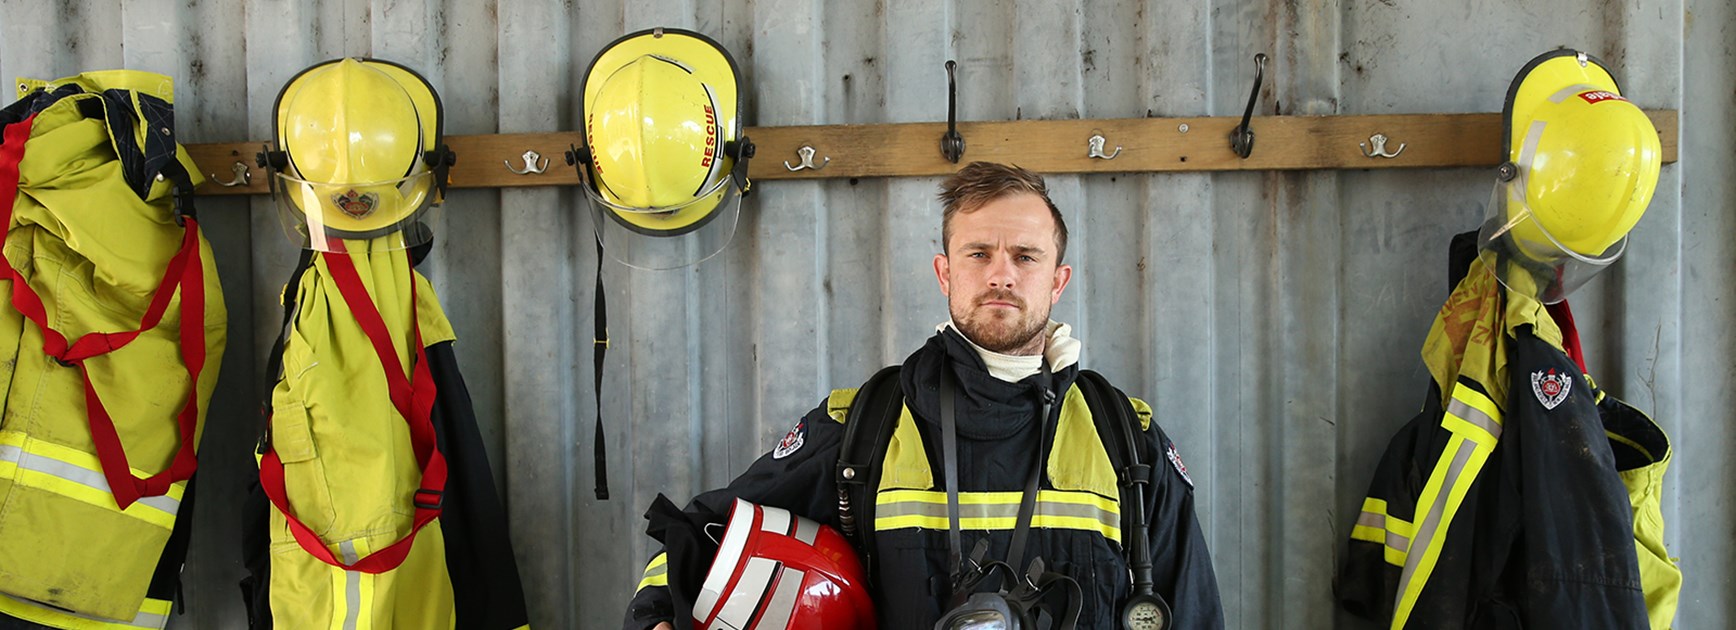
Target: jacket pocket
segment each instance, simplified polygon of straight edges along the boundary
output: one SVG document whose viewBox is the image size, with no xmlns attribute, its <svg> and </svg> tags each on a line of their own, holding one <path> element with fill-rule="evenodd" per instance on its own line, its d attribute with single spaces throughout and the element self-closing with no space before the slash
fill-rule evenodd
<svg viewBox="0 0 1736 630">
<path fill-rule="evenodd" d="M 294 516 L 315 533 L 324 535 L 329 532 L 335 519 L 335 512 L 325 468 L 312 438 L 308 411 L 298 400 L 275 406 L 271 424 L 272 447 L 277 453 L 283 465 L 286 497 Z M 273 515 L 272 542 L 296 544 L 286 522 L 278 522 L 284 515 Z"/>
</svg>

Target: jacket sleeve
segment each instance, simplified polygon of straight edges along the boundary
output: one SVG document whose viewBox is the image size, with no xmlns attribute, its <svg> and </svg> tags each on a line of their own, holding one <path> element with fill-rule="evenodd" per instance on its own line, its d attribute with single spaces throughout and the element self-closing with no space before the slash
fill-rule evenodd
<svg viewBox="0 0 1736 630">
<path fill-rule="evenodd" d="M 826 402 L 804 416 L 773 450 L 762 455 L 743 473 L 724 488 L 708 491 L 693 498 L 683 511 L 691 515 L 702 515 L 719 522 L 726 521 L 735 498 L 740 498 L 757 504 L 784 508 L 824 525 L 836 526 L 838 498 L 833 474 L 843 434 L 842 413 L 829 414 Z M 624 625 L 625 630 L 643 630 L 672 619 L 676 609 L 668 583 L 673 579 L 701 580 L 708 566 L 671 566 L 664 550 L 660 549 L 649 561 L 629 606 Z"/>
<path fill-rule="evenodd" d="M 1391 623 L 1399 580 L 1414 529 L 1416 500 L 1427 472 L 1421 469 L 1416 456 L 1427 451 L 1425 424 L 1439 420 L 1425 412 L 1412 419 L 1391 439 L 1377 466 L 1367 494 L 1351 528 L 1351 535 L 1335 583 L 1336 596 L 1341 607 L 1354 615 L 1374 622 Z"/>
<path fill-rule="evenodd" d="M 1172 628 L 1222 629 L 1225 623 L 1218 587 L 1204 534 L 1195 514 L 1192 482 L 1173 443 L 1154 422 L 1146 434 L 1152 480 L 1147 511 L 1155 591 L 1171 606 Z"/>
</svg>

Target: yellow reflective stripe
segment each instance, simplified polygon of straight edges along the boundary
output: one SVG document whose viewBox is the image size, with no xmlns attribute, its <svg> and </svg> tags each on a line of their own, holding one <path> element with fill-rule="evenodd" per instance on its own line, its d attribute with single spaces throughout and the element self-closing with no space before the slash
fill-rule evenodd
<svg viewBox="0 0 1736 630">
<path fill-rule="evenodd" d="M 1423 512 L 1419 515 L 1415 533 L 1401 573 L 1397 603 L 1391 627 L 1397 629 L 1404 627 L 1420 594 L 1435 566 L 1445 541 L 1446 529 L 1455 517 L 1469 488 L 1478 476 L 1493 448 L 1493 444 L 1481 443 L 1444 422 L 1444 426 L 1455 432 L 1435 465 L 1417 504 Z M 1453 394 L 1456 399 L 1464 386 L 1458 386 Z M 1480 437 L 1487 437 L 1486 433 L 1473 429 L 1472 434 L 1483 433 Z"/>
<path fill-rule="evenodd" d="M 1370 497 L 1365 499 L 1363 509 L 1351 533 L 1352 539 L 1375 543 L 1383 546 L 1383 557 L 1388 563 L 1402 567 L 1405 563 L 1414 531 L 1414 527 L 1411 523 L 1388 514 L 1387 503 L 1383 500 Z"/>
<path fill-rule="evenodd" d="M 0 593 L 0 613 L 23 620 L 69 630 L 135 630 L 139 628 L 163 629 L 167 624 L 172 607 L 170 601 L 148 598 L 142 601 L 139 614 L 129 621 L 111 620 L 85 615 L 62 609 L 48 606 L 31 600 Z"/>
<path fill-rule="evenodd" d="M 1032 520 L 1032 527 L 1092 531 L 1119 543 L 1121 539 L 1119 504 L 1092 493 L 1054 490 L 1040 490 Z M 946 492 L 911 490 L 886 490 L 877 493 L 875 527 L 877 531 L 908 528 L 950 529 Z M 959 495 L 961 528 L 975 530 L 1010 530 L 1016 526 L 1018 509 L 1022 500 L 1022 492 L 964 492 Z"/>
<path fill-rule="evenodd" d="M 94 455 L 56 444 L 30 438 L 22 432 L 0 432 L 0 479 L 8 479 L 20 485 L 50 492 L 94 506 L 116 511 L 166 529 L 172 529 L 184 489 L 184 483 L 172 484 L 167 495 L 141 498 L 125 510 L 119 510 L 98 460 Z M 136 476 L 147 476 L 143 470 L 131 469 Z"/>
<path fill-rule="evenodd" d="M 659 553 L 649 562 L 643 573 L 643 577 L 635 591 L 642 590 L 648 587 L 663 587 L 668 585 L 667 553 Z"/>
</svg>

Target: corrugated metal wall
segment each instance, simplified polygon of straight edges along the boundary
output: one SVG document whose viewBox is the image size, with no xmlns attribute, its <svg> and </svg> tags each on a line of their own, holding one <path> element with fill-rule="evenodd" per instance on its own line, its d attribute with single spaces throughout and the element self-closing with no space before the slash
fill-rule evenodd
<svg viewBox="0 0 1736 630">
<path fill-rule="evenodd" d="M 1260 114 L 1351 114 L 1498 111 L 1509 78 L 1533 54 L 1562 45 L 1594 51 L 1613 64 L 1637 103 L 1681 110 L 1681 163 L 1669 167 L 1625 261 L 1574 298 L 1594 372 L 1603 384 L 1656 415 L 1678 446 L 1664 502 L 1671 546 L 1686 572 L 1680 627 L 1720 627 L 1735 614 L 1736 432 L 1731 426 L 1736 272 L 1735 95 L 1730 86 L 1736 18 L 1723 0 L 1460 2 L 1294 0 L 1279 2 L 701 0 L 498 2 L 360 0 L 0 2 L 0 76 L 48 78 L 118 66 L 173 74 L 184 143 L 268 138 L 271 101 L 286 78 L 315 61 L 341 55 L 375 55 L 417 67 L 441 89 L 454 135 L 576 129 L 574 86 L 592 54 L 623 32 L 661 24 L 696 29 L 724 42 L 749 76 L 748 121 L 762 126 L 943 120 L 946 58 L 958 59 L 961 119 L 1236 115 L 1245 103 L 1256 51 L 1273 55 Z M 508 504 L 514 540 L 537 627 L 614 627 L 649 549 L 639 516 L 658 491 L 681 501 L 738 473 L 832 387 L 851 386 L 915 348 L 946 315 L 927 261 L 939 248 L 935 179 L 766 182 L 747 206 L 732 247 L 694 270 L 651 273 L 606 266 L 614 345 L 604 380 L 613 501 L 591 498 L 591 221 L 570 189 L 455 192 L 429 270 L 458 332 L 460 357 Z M 1446 239 L 1478 222 L 1493 174 L 1477 170 L 1055 176 L 1050 185 L 1074 232 L 1076 281 L 1054 313 L 1086 342 L 1085 362 L 1151 402 L 1189 460 L 1232 628 L 1350 627 L 1330 602 L 1335 561 L 1381 448 L 1418 405 L 1426 376 L 1416 352 L 1443 296 Z M 235 326 L 204 446 L 195 550 L 186 567 L 188 610 L 176 627 L 242 628 L 237 508 L 256 430 L 263 358 L 279 316 L 275 300 L 295 257 L 264 200 L 212 199 L 202 204 Z"/>
</svg>

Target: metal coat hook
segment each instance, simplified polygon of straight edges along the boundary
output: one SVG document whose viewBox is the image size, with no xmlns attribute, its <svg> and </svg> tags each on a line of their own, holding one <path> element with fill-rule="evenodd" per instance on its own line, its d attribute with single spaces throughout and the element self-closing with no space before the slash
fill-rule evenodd
<svg viewBox="0 0 1736 630">
<path fill-rule="evenodd" d="M 1251 115 L 1259 96 L 1267 57 L 1263 52 L 1255 55 L 1256 76 L 1249 100 L 1240 124 L 1232 132 L 1230 138 L 1232 151 L 1245 160 L 1250 156 L 1254 147 L 1255 137 L 1254 131 L 1250 127 Z"/>
<path fill-rule="evenodd" d="M 965 150 L 965 141 L 956 129 L 956 110 L 957 94 L 955 74 L 956 61 L 948 60 L 945 65 L 948 77 L 949 91 L 948 122 L 948 130 L 943 136 L 940 142 L 941 153 L 948 161 L 955 164 L 959 162 Z"/>
<path fill-rule="evenodd" d="M 1386 149 L 1386 144 L 1390 139 L 1382 133 L 1376 133 L 1370 137 L 1368 142 L 1359 144 L 1363 156 L 1371 158 L 1395 158 L 1404 150 L 1407 145 L 1401 142 L 1397 150 L 1389 153 Z"/>
<path fill-rule="evenodd" d="M 251 174 L 249 168 L 239 160 L 233 163 L 231 170 L 234 176 L 230 181 L 225 182 L 217 178 L 216 173 L 209 174 L 211 180 L 223 187 L 228 187 L 245 186 L 250 185 Z"/>
<path fill-rule="evenodd" d="M 1104 149 L 1106 145 L 1106 140 L 1100 133 L 1094 133 L 1088 140 L 1088 158 L 1095 158 L 1107 160 L 1112 159 L 1118 156 L 1122 149 L 1119 145 L 1115 147 L 1113 153 L 1105 154 Z"/>
<path fill-rule="evenodd" d="M 792 166 L 786 159 L 783 163 L 787 170 L 793 172 L 804 170 L 819 170 L 825 167 L 830 161 L 830 157 L 824 157 L 822 162 L 817 167 L 812 161 L 817 151 L 811 145 L 804 145 L 797 149 L 799 161 L 797 165 Z"/>
<path fill-rule="evenodd" d="M 503 160 L 503 163 L 510 172 L 519 175 L 541 174 L 545 172 L 549 163 L 548 159 L 541 156 L 535 150 L 528 150 L 520 156 L 525 161 L 525 167 L 521 170 L 516 168 L 507 160 Z"/>
</svg>

